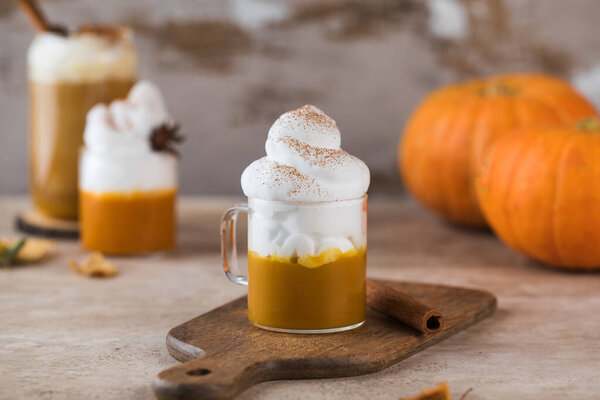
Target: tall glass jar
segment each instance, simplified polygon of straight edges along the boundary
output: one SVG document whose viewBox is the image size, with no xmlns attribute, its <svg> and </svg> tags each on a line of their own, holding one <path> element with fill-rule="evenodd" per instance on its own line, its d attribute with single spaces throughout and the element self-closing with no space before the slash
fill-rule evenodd
<svg viewBox="0 0 600 400">
<path fill-rule="evenodd" d="M 86 27 L 66 37 L 51 33 L 43 33 L 36 36 L 28 51 L 28 69 L 30 108 L 30 194 L 37 210 L 47 216 L 64 219 L 78 219 L 77 167 L 79 150 L 82 145 L 86 114 L 95 104 L 125 97 L 135 81 L 137 74 L 137 57 L 130 29 L 121 27 Z"/>
</svg>

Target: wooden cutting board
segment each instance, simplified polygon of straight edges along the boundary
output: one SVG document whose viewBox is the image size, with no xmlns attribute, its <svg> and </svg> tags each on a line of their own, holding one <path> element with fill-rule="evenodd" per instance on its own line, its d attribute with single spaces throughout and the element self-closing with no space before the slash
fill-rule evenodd
<svg viewBox="0 0 600 400">
<path fill-rule="evenodd" d="M 281 379 L 328 378 L 360 375 L 379 371 L 452 335 L 491 315 L 496 307 L 496 298 L 490 292 L 454 287 L 405 282 L 378 281 L 442 311 L 445 321 L 445 328 L 441 333 L 433 335 L 422 334 L 398 321 L 371 309 L 367 310 L 367 319 L 364 325 L 354 330 L 332 334 L 304 335 L 279 333 L 263 330 L 250 325 L 247 319 L 247 297 L 240 298 L 173 328 L 167 335 L 167 347 L 170 354 L 178 360 L 185 363 L 161 372 L 153 384 L 154 393 L 158 399 L 231 399 L 244 390 L 259 382 Z"/>
</svg>

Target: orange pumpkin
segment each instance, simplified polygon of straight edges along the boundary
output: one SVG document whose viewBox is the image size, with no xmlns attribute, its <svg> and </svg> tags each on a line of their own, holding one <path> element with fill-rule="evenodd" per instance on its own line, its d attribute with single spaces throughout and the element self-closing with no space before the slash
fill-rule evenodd
<svg viewBox="0 0 600 400">
<path fill-rule="evenodd" d="M 600 269 L 600 121 L 594 117 L 574 126 L 564 126 L 529 129 L 515 132 L 497 141 L 483 164 L 477 182 L 477 192 L 481 207 L 488 222 L 499 237 L 510 247 L 531 257 L 553 266 L 582 269 Z"/>
<path fill-rule="evenodd" d="M 517 128 L 552 123 L 573 123 L 596 112 L 591 104 L 564 81 L 540 74 L 516 74 L 495 76 L 487 79 L 475 80 L 442 88 L 429 96 L 420 104 L 408 122 L 398 149 L 399 160 L 398 165 L 406 187 L 422 204 L 453 222 L 473 227 L 482 227 L 486 225 L 477 202 L 474 184 L 474 177 L 484 155 L 493 141 Z"/>
</svg>

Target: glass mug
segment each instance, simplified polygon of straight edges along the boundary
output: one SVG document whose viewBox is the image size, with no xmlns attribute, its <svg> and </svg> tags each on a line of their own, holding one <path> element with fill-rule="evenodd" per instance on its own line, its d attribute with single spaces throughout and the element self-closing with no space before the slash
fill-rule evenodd
<svg viewBox="0 0 600 400">
<path fill-rule="evenodd" d="M 271 201 L 249 198 L 248 204 L 239 204 L 227 210 L 221 219 L 221 235 L 223 266 L 227 277 L 234 283 L 248 286 L 248 319 L 257 327 L 275 331 L 293 333 L 322 333 L 337 332 L 356 328 L 364 324 L 366 309 L 366 260 L 367 194 L 360 198 L 341 201 L 315 202 Z M 248 212 L 248 276 L 241 275 L 237 262 L 235 233 L 237 217 L 240 212 Z"/>
</svg>

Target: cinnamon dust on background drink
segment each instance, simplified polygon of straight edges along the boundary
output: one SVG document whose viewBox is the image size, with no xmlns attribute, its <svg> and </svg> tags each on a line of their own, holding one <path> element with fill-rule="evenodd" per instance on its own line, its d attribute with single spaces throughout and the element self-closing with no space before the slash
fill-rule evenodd
<svg viewBox="0 0 600 400">
<path fill-rule="evenodd" d="M 95 104 L 125 97 L 135 82 L 137 74 L 137 56 L 133 45 L 132 32 L 125 27 L 95 26 L 86 26 L 67 36 L 48 31 L 39 33 L 31 44 L 28 54 L 28 71 L 30 106 L 30 192 L 36 209 L 47 216 L 65 219 L 78 219 L 78 164 L 79 150 L 82 145 L 86 114 Z"/>
</svg>

